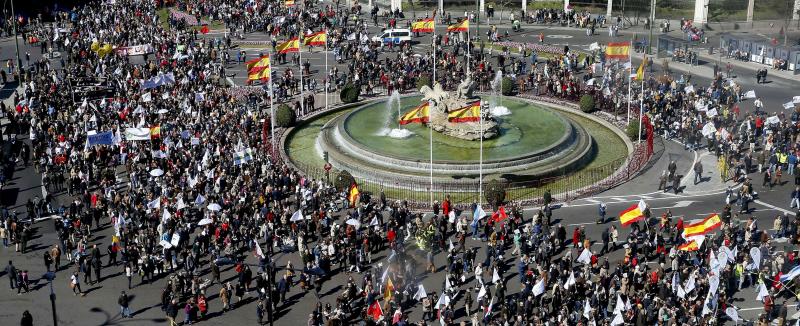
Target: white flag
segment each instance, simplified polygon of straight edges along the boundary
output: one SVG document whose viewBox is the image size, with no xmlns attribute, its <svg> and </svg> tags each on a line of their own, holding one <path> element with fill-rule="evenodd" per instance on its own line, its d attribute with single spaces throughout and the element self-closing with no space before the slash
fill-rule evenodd
<svg viewBox="0 0 800 326">
<path fill-rule="evenodd" d="M 757 97 L 755 91 L 753 90 L 749 90 L 751 91 L 747 91 L 744 95 L 745 100 L 746 99 L 750 99 L 755 98 Z"/>
<path fill-rule="evenodd" d="M 163 211 L 162 217 L 162 221 L 166 222 L 168 220 L 171 218 L 171 214 L 166 207 Z"/>
<path fill-rule="evenodd" d="M 793 102 L 786 102 L 788 103 L 784 103 L 783 106 L 784 109 L 794 109 L 795 107 L 795 103 Z"/>
<path fill-rule="evenodd" d="M 731 307 L 728 307 L 725 311 L 726 315 L 730 317 L 734 322 L 738 322 L 739 318 L 738 316 L 738 312 L 735 308 Z"/>
<path fill-rule="evenodd" d="M 540 279 L 535 285 L 532 290 L 533 293 L 535 297 L 537 297 L 545 292 L 545 288 L 544 279 Z"/>
<path fill-rule="evenodd" d="M 618 293 L 617 298 L 617 300 L 615 305 L 614 312 L 616 314 L 620 314 L 623 310 L 625 306 L 625 304 L 622 300 L 620 295 Z"/>
<path fill-rule="evenodd" d="M 576 283 L 574 272 L 571 272 L 569 277 L 565 284 L 564 285 L 564 289 L 568 289 L 571 286 L 575 285 Z"/>
<path fill-rule="evenodd" d="M 496 268 L 494 269 L 493 270 L 493 274 L 492 283 L 497 284 L 502 280 Z"/>
<path fill-rule="evenodd" d="M 452 286 L 449 280 L 449 274 L 445 279 L 445 290 L 449 290 Z"/>
<path fill-rule="evenodd" d="M 763 284 L 760 284 L 758 288 L 758 292 L 756 300 L 764 302 L 763 298 L 769 295 L 769 293 L 766 286 L 762 283 Z"/>
<path fill-rule="evenodd" d="M 677 285 L 677 294 L 679 298 L 685 298 L 686 294 L 686 293 L 681 285 Z"/>
<path fill-rule="evenodd" d="M 760 267 L 761 253 L 759 249 L 755 247 L 752 247 L 750 251 L 750 255 L 752 259 L 751 269 L 756 270 L 758 270 Z"/>
<path fill-rule="evenodd" d="M 265 256 L 260 246 L 257 241 L 253 241 L 255 242 L 255 255 L 260 258 L 264 258 Z"/>
<path fill-rule="evenodd" d="M 588 248 L 584 248 L 582 252 L 578 258 L 577 257 L 577 261 L 582 263 L 585 264 L 590 264 L 591 260 L 591 253 L 589 249 Z"/>
<path fill-rule="evenodd" d="M 441 295 L 434 308 L 438 310 L 440 306 L 446 306 L 450 303 L 450 299 L 449 296 L 445 295 Z"/>
<path fill-rule="evenodd" d="M 677 272 L 676 271 L 673 275 L 672 284 L 674 294 L 675 293 L 677 293 L 679 285 L 679 277 Z"/>
<path fill-rule="evenodd" d="M 583 315 L 586 319 L 590 318 L 591 310 L 591 308 L 589 300 L 588 299 L 586 300 L 585 301 Z"/>
<path fill-rule="evenodd" d="M 796 103 L 800 103 L 800 96 L 794 96 L 792 102 L 798 104 Z"/>
<path fill-rule="evenodd" d="M 620 325 L 624 323 L 624 320 L 621 313 L 615 313 L 615 316 L 611 323 L 612 326 Z"/>
<path fill-rule="evenodd" d="M 299 209 L 291 216 L 290 221 L 294 222 L 303 220 L 303 216 L 301 210 L 302 209 Z"/>
<path fill-rule="evenodd" d="M 419 284 L 418 289 L 418 290 L 414 296 L 413 298 L 418 301 L 422 299 L 423 298 L 427 297 L 427 293 L 426 292 L 423 284 Z"/>
<path fill-rule="evenodd" d="M 179 210 L 185 208 L 186 206 L 182 197 L 179 197 L 178 201 L 177 202 L 177 209 Z"/>
<path fill-rule="evenodd" d="M 688 281 L 687 281 L 685 286 L 684 287 L 685 292 L 688 293 L 692 291 L 695 287 L 695 275 L 693 274 L 691 274 Z"/>
<path fill-rule="evenodd" d="M 486 290 L 484 285 L 481 285 L 481 290 L 480 288 L 479 292 L 477 296 L 478 301 L 479 300 L 484 296 L 485 296 L 487 291 Z"/>
<path fill-rule="evenodd" d="M 142 102 L 151 102 L 152 100 L 152 94 L 149 92 L 142 94 L 141 98 L 142 100 Z"/>
</svg>

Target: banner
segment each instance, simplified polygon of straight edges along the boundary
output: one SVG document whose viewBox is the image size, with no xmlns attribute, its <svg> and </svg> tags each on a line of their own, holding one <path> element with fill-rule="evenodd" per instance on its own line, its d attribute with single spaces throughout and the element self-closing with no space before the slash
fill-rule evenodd
<svg viewBox="0 0 800 326">
<path fill-rule="evenodd" d="M 108 131 L 106 132 L 98 133 L 91 135 L 87 135 L 87 141 L 89 146 L 104 145 L 112 145 L 114 136 L 112 131 Z"/>
<path fill-rule="evenodd" d="M 150 128 L 126 128 L 125 133 L 125 139 L 131 141 L 137 141 L 150 140 Z"/>
<path fill-rule="evenodd" d="M 143 45 L 138 45 L 126 47 L 119 47 L 115 49 L 116 53 L 120 55 L 125 55 L 130 56 L 147 54 L 153 52 L 153 47 L 149 44 L 141 44 Z"/>
<path fill-rule="evenodd" d="M 164 85 L 173 84 L 175 83 L 174 73 L 168 73 L 166 74 L 160 74 L 147 80 L 143 80 L 141 83 L 141 89 L 149 89 Z"/>
</svg>

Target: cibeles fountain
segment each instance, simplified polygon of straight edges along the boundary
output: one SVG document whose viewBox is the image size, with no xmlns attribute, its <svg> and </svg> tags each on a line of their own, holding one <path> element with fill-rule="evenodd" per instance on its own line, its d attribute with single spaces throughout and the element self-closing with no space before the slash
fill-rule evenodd
<svg viewBox="0 0 800 326">
<path fill-rule="evenodd" d="M 430 178 L 431 171 L 437 182 L 473 184 L 481 173 L 486 178 L 499 178 L 511 181 L 527 180 L 560 174 L 572 169 L 578 169 L 590 162 L 596 153 L 593 139 L 583 126 L 560 109 L 517 98 L 499 96 L 499 75 L 492 83 L 493 92 L 484 99 L 474 93 L 475 83 L 469 79 L 462 81 L 453 92 L 444 91 L 438 83 L 432 87 L 423 86 L 416 95 L 404 96 L 395 93 L 386 100 L 375 101 L 355 107 L 330 119 L 319 129 L 314 146 L 317 157 L 326 157 L 337 170 L 347 170 L 355 177 L 381 183 L 400 185 Z M 399 117 L 426 102 L 430 102 L 430 114 L 427 123 L 399 124 Z M 481 102 L 481 120 L 465 122 L 451 122 L 448 113 L 472 105 Z M 291 134 L 287 146 L 294 146 Z M 287 150 L 289 158 L 293 159 L 291 150 Z M 434 159 L 431 163 L 431 144 Z"/>
</svg>

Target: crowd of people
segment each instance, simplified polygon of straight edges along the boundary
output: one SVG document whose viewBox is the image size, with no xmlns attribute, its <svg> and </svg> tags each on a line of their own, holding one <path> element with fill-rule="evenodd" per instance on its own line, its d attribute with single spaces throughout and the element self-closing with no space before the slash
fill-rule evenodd
<svg viewBox="0 0 800 326">
<path fill-rule="evenodd" d="M 67 285 L 76 296 L 87 296 L 86 284 L 119 281 L 107 269 L 123 273 L 128 290 L 117 296 L 122 317 L 132 317 L 129 294 L 141 287 L 161 286 L 160 307 L 171 324 L 207 321 L 210 310 L 233 314 L 253 300 L 258 323 L 298 304 L 286 294 L 293 290 L 315 295 L 301 299 L 315 303 L 307 325 L 342 325 L 361 320 L 370 324 L 424 325 L 436 321 L 477 325 L 710 324 L 729 317 L 734 295 L 746 288 L 755 289 L 765 308 L 758 323 L 787 320 L 787 300 L 795 300 L 793 280 L 781 278 L 797 265 L 795 252 L 776 253 L 774 241 L 784 236 L 794 244 L 800 239 L 799 219 L 777 215 L 772 233 L 758 226 L 747 205 L 759 194 L 749 176 L 763 174 L 762 188 L 782 185 L 781 174 L 794 175 L 799 114 L 769 115 L 756 104 L 753 113 L 744 108 L 754 96 L 720 73 L 704 86 L 684 76 L 648 73 L 641 81 L 630 81 L 631 64 L 606 59 L 602 52 L 548 54 L 527 46 L 485 47 L 457 32 L 438 36 L 433 43 L 437 50 L 417 55 L 409 44 L 394 48 L 363 41 L 368 27 L 358 8 L 310 5 L 302 9 L 272 1 L 177 1 L 171 9 L 188 14 L 159 21 L 155 2 L 121 0 L 91 3 L 55 17 L 55 22 L 30 21 L 25 30 L 36 35 L 43 53 L 61 52 L 60 59 L 26 60 L 19 69 L 6 71 L 21 84 L 11 106 L 2 106 L 10 121 L 5 134 L 29 136 L 10 139 L 14 157 L 7 157 L 3 178 L 20 165 L 33 165 L 42 178 L 43 194 L 29 201 L 25 215 L 3 207 L 2 242 L 25 254 L 36 219 L 51 215 L 58 241 L 41 250 L 46 270 L 67 275 Z M 225 85 L 226 70 L 236 32 L 224 38 L 204 36 L 195 26 L 220 19 L 230 31 L 271 34 L 274 40 L 323 29 L 329 30 L 328 45 L 345 68 L 334 66 L 322 75 L 319 85 L 333 84 L 331 91 L 352 83 L 368 94 L 414 90 L 420 77 L 432 78 L 433 64 L 440 70 L 436 81 L 453 90 L 468 72 L 484 92 L 498 73 L 511 78 L 520 94 L 576 101 L 586 94 L 594 97 L 599 109 L 621 117 L 631 104 L 647 113 L 655 134 L 682 142 L 688 150 L 707 150 L 718 158 L 721 176 L 744 184 L 736 193 L 732 189 L 720 207 L 721 228 L 691 251 L 677 249 L 688 243 L 681 233 L 688 222 L 668 212 L 631 224 L 626 237 L 615 224 L 605 228 L 600 239 L 590 239 L 583 226 L 571 230 L 552 219 L 557 214 L 548 191 L 539 210 L 528 219 L 514 203 L 492 207 L 499 212 L 486 214 L 474 203 L 438 202 L 426 215 L 411 210 L 405 201 L 388 201 L 384 194 L 352 196 L 352 189 L 309 178 L 282 161 L 273 150 L 265 92 L 237 97 L 237 86 Z M 290 55 L 296 70 L 286 69 L 274 79 L 276 101 L 294 103 L 295 110 L 314 110 L 313 97 L 317 87 L 309 65 Z M 589 13 L 534 11 L 535 21 L 569 20 L 588 28 L 598 23 Z M 7 265 L 11 288 L 29 292 L 28 271 Z M 149 44 L 154 51 L 137 57 L 102 50 L 107 43 L 121 48 Z M 345 273 L 347 279 L 331 302 L 321 290 L 326 281 Z M 432 274 L 445 275 L 440 287 L 426 290 L 421 280 Z M 631 82 L 644 91 L 628 100 L 626 90 Z M 278 262 L 279 253 L 298 255 L 299 261 Z M 99 232 L 112 232 L 106 241 L 95 240 Z M 446 256 L 446 265 L 436 268 L 436 257 Z M 422 310 L 422 320 L 411 320 L 413 310 Z M 232 266 L 233 279 L 225 281 L 226 266 Z M 680 178 L 671 167 L 664 180 Z M 623 259 L 609 259 L 611 252 L 622 252 Z M 592 250 L 592 241 L 602 242 L 601 251 Z M 791 194 L 794 205 L 800 196 L 797 190 Z M 372 259 L 383 251 L 386 258 Z"/>
</svg>

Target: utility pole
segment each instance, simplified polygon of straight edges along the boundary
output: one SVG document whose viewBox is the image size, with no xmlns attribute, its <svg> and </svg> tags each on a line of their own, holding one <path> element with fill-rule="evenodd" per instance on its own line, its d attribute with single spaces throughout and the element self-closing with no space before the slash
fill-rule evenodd
<svg viewBox="0 0 800 326">
<path fill-rule="evenodd" d="M 15 45 L 15 49 L 17 62 L 17 73 L 19 76 L 19 72 L 22 65 L 22 63 L 20 58 L 18 41 L 17 36 L 17 24 L 18 24 L 16 15 L 15 14 L 14 5 L 14 1 L 10 0 L 11 6 L 11 10 L 13 22 L 13 29 Z M 20 79 L 19 77 L 18 80 Z"/>
<path fill-rule="evenodd" d="M 655 23 L 655 8 L 656 0 L 651 0 L 650 17 L 649 31 L 649 35 L 647 53 L 648 55 L 652 55 L 653 31 L 653 26 Z"/>
</svg>

